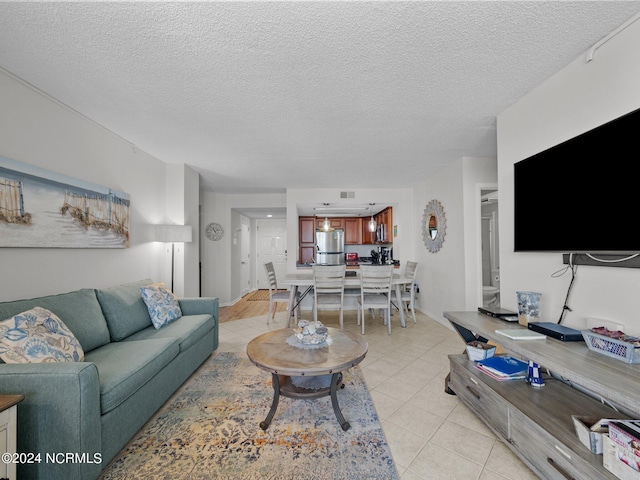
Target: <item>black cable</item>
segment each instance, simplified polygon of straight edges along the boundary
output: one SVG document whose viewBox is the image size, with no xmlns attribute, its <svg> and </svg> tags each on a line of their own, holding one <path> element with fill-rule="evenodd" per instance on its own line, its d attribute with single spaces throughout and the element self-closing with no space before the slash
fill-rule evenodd
<svg viewBox="0 0 640 480">
<path fill-rule="evenodd" d="M 576 278 L 577 271 L 578 265 L 573 264 L 573 254 L 569 254 L 569 264 L 567 268 L 571 270 L 572 276 L 567 292 L 561 314 L 556 324 L 561 324 L 567 311 L 572 311 L 568 304 L 569 297 Z"/>
</svg>

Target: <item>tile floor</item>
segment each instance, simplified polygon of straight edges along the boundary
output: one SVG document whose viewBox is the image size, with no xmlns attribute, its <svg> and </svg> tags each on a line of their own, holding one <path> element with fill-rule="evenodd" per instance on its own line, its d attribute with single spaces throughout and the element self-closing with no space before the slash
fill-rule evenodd
<svg viewBox="0 0 640 480">
<path fill-rule="evenodd" d="M 400 475 L 403 480 L 445 479 L 450 480 L 524 480 L 537 478 L 470 410 L 459 402 L 455 396 L 444 393 L 444 379 L 449 371 L 447 354 L 463 352 L 464 345 L 456 333 L 418 312 L 416 325 L 409 318 L 406 329 L 400 327 L 398 313 L 392 317 L 392 336 L 388 335 L 387 328 L 380 319 L 367 318 L 366 338 L 369 345 L 369 351 L 361 366 Z M 246 342 L 267 330 L 286 327 L 286 314 L 278 313 L 268 327 L 264 316 L 221 323 L 219 351 L 246 351 Z M 347 311 L 345 315 L 345 329 L 360 332 L 355 311 Z M 320 312 L 319 320 L 328 326 L 338 326 L 337 312 Z M 303 318 L 310 318 L 310 312 L 303 312 Z M 342 409 L 348 419 L 348 408 Z"/>
</svg>

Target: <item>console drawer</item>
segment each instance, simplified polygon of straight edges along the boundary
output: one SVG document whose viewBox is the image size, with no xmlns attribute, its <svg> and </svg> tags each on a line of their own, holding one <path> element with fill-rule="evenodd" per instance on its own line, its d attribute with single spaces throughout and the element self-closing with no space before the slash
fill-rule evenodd
<svg viewBox="0 0 640 480">
<path fill-rule="evenodd" d="M 563 480 L 571 479 L 580 480 L 595 480 L 614 479 L 617 478 L 602 468 L 601 462 L 602 456 L 597 456 L 589 452 L 588 457 L 593 461 L 588 461 L 573 448 L 565 445 L 522 413 L 515 409 L 510 409 L 509 414 L 510 434 L 511 432 L 510 442 L 544 478 Z"/>
<path fill-rule="evenodd" d="M 450 387 L 465 405 L 472 409 L 491 428 L 505 438 L 508 438 L 508 404 L 488 386 L 483 382 L 487 380 L 480 377 L 485 375 L 475 368 L 474 364 L 464 355 L 450 355 Z"/>
</svg>

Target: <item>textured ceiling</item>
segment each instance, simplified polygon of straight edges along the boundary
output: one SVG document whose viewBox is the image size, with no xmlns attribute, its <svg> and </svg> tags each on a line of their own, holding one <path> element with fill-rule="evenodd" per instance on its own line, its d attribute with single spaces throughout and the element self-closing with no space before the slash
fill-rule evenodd
<svg viewBox="0 0 640 480">
<path fill-rule="evenodd" d="M 508 1 L 434 2 L 108 2 L 0 2 L 0 66 L 163 161 L 189 164 L 202 174 L 204 189 L 230 193 L 281 191 L 288 187 L 409 187 L 460 157 L 496 156 L 495 116 L 583 53 L 597 41 L 640 11 L 640 2 L 595 1 L 581 2 Z"/>
</svg>

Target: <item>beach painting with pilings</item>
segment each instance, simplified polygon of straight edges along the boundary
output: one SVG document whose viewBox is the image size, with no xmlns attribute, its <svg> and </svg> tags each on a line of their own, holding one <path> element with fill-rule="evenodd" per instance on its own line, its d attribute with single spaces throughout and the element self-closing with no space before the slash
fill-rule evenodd
<svg viewBox="0 0 640 480">
<path fill-rule="evenodd" d="M 130 202 L 128 194 L 60 174 L 0 156 L 0 247 L 67 248 L 129 248 L 129 226 Z"/>
</svg>

